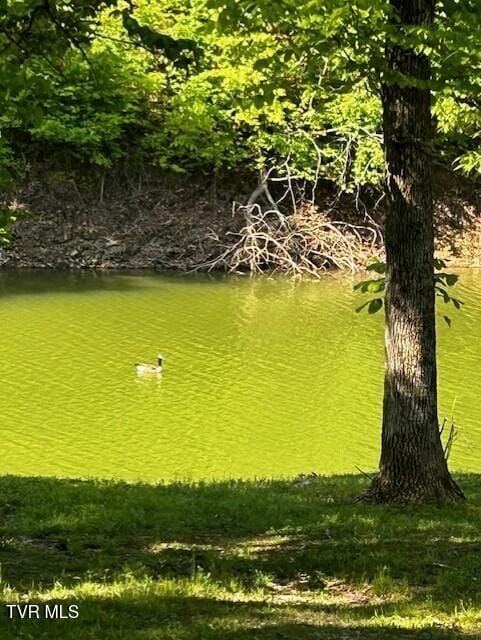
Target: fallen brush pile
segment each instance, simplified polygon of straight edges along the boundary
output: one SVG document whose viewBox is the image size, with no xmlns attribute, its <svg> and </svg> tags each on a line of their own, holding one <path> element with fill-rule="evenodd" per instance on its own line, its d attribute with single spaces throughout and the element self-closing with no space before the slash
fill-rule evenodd
<svg viewBox="0 0 481 640">
<path fill-rule="evenodd" d="M 369 260 L 375 257 L 382 258 L 382 237 L 379 227 L 374 223 L 367 225 L 356 225 L 340 221 L 332 221 L 326 213 L 321 211 L 309 202 L 297 207 L 291 215 L 285 215 L 277 207 L 263 211 L 260 205 L 234 205 L 233 215 L 244 215 L 245 225 L 236 233 L 230 233 L 232 242 L 221 254 L 198 266 L 196 270 L 210 271 L 223 269 L 229 272 L 249 272 L 253 274 L 267 271 L 288 273 L 293 276 L 311 275 L 318 276 L 321 272 L 334 267 L 354 272 L 365 267 Z"/>
</svg>

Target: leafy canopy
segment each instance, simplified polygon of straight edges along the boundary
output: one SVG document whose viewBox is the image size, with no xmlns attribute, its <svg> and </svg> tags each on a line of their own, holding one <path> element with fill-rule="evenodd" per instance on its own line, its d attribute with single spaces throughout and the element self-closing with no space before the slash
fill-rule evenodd
<svg viewBox="0 0 481 640">
<path fill-rule="evenodd" d="M 86 164 L 102 169 L 126 163 L 151 164 L 178 171 L 210 171 L 227 167 L 276 168 L 306 179 L 327 179 L 350 191 L 366 185 L 379 186 L 383 172 L 382 130 L 379 86 L 382 81 L 413 82 L 399 75 L 389 77 L 384 66 L 384 39 L 409 45 L 430 55 L 433 65 L 432 83 L 437 133 L 435 142 L 440 160 L 467 173 L 481 172 L 481 158 L 478 145 L 481 128 L 480 93 L 480 0 L 440 1 L 434 29 L 391 29 L 385 21 L 391 7 L 384 1 L 309 0 L 301 3 L 290 0 L 138 0 L 135 5 L 119 0 L 0 0 L 0 186 L 4 186 L 45 157 L 60 169 Z"/>
</svg>

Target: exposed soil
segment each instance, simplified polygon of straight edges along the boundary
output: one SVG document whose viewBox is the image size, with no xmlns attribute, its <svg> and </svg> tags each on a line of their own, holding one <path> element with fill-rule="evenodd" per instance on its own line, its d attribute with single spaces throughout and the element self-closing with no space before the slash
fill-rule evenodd
<svg viewBox="0 0 481 640">
<path fill-rule="evenodd" d="M 104 184 L 91 182 L 80 184 L 72 179 L 46 180 L 38 177 L 8 196 L 10 203 L 31 213 L 25 217 L 21 215 L 12 229 L 12 243 L 0 250 L 0 265 L 9 267 L 56 268 L 131 268 L 188 269 L 211 257 L 234 225 L 230 213 L 235 191 L 224 186 L 219 190 L 212 181 L 197 180 L 193 181 L 174 175 L 150 176 L 149 180 L 124 182 L 118 177 L 114 180 L 105 179 Z"/>
<path fill-rule="evenodd" d="M 218 256 L 233 242 L 234 235 L 246 223 L 242 216 L 233 216 L 233 202 L 246 203 L 257 184 L 257 176 L 235 173 L 220 176 L 187 176 L 160 173 L 138 176 L 77 177 L 37 170 L 36 174 L 14 192 L 5 194 L 4 199 L 11 207 L 31 212 L 25 217 L 21 215 L 13 229 L 11 244 L 0 249 L 0 266 L 38 268 L 75 268 L 189 270 Z M 454 264 L 481 266 L 481 188 L 448 172 L 436 175 L 436 191 L 437 246 L 440 254 L 453 260 Z M 332 220 L 370 226 L 382 225 L 383 211 L 376 194 L 366 195 L 362 203 L 351 194 L 338 198 L 335 188 L 323 184 L 318 192 L 317 204 L 321 212 Z"/>
</svg>

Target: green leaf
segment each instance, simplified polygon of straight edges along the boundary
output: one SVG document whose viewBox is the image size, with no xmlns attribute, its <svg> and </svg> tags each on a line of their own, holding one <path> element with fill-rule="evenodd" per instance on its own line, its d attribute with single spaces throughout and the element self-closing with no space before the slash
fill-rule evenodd
<svg viewBox="0 0 481 640">
<path fill-rule="evenodd" d="M 459 279 L 459 276 L 455 274 L 443 273 L 444 272 L 435 274 L 435 278 L 436 282 L 441 283 L 446 286 L 450 287 L 455 285 Z"/>
<path fill-rule="evenodd" d="M 450 317 L 445 315 L 446 316 L 443 316 L 444 321 L 445 321 L 450 328 L 451 328 L 451 326 L 452 322 Z"/>
<path fill-rule="evenodd" d="M 376 261 L 367 266 L 367 270 L 370 271 L 374 271 L 377 273 L 382 274 L 386 273 L 387 268 L 386 264 L 380 261 Z"/>
<path fill-rule="evenodd" d="M 438 286 L 436 286 L 437 294 L 438 296 L 442 297 L 445 303 L 447 304 L 450 302 L 451 298 L 445 289 L 442 288 Z"/>
<path fill-rule="evenodd" d="M 434 259 L 434 266 L 436 270 L 440 270 L 446 268 L 447 264 L 445 260 L 439 259 Z"/>
<path fill-rule="evenodd" d="M 375 280 L 371 280 L 367 285 L 367 292 L 372 293 L 378 293 L 382 291 L 384 291 L 386 285 L 385 284 L 385 279 L 383 278 L 381 279 Z"/>
<path fill-rule="evenodd" d="M 458 280 L 459 278 L 459 276 L 454 274 L 445 274 L 445 279 L 447 286 L 454 286 Z"/>
<path fill-rule="evenodd" d="M 378 293 L 384 290 L 386 285 L 385 282 L 385 278 L 378 279 L 373 279 L 359 282 L 352 288 L 356 291 L 360 291 L 363 293 Z"/>
<path fill-rule="evenodd" d="M 382 308 L 383 304 L 383 300 L 380 298 L 376 298 L 372 300 L 371 300 L 369 304 L 368 311 L 369 314 L 374 314 L 376 313 Z"/>
<path fill-rule="evenodd" d="M 463 304 L 465 303 L 460 300 L 455 298 L 451 298 L 451 301 L 455 307 L 455 308 L 459 310 Z"/>
</svg>

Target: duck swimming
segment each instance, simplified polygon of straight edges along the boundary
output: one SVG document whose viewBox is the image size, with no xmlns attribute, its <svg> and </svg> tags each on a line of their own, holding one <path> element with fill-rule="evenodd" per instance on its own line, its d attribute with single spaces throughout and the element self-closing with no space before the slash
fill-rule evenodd
<svg viewBox="0 0 481 640">
<path fill-rule="evenodd" d="M 162 373 L 163 367 L 163 356 L 160 354 L 158 354 L 157 359 L 157 365 L 143 363 L 139 363 L 135 364 L 136 371 L 138 375 L 151 374 L 158 374 Z"/>
</svg>

